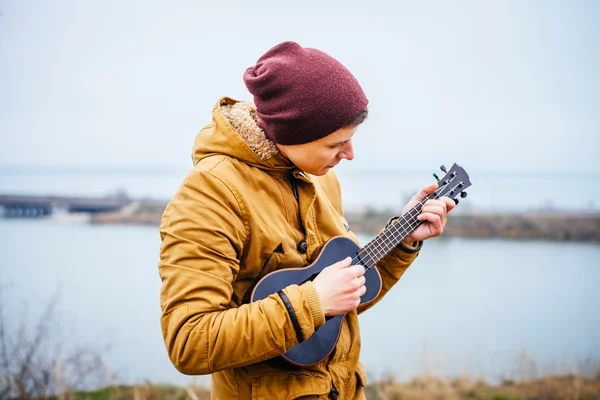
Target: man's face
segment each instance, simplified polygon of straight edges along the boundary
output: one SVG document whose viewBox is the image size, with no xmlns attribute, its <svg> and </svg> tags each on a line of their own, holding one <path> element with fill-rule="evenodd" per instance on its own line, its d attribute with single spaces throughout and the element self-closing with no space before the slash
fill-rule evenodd
<svg viewBox="0 0 600 400">
<path fill-rule="evenodd" d="M 325 174 L 343 159 L 352 160 L 354 156 L 351 139 L 359 127 L 347 127 L 342 128 L 327 136 L 312 142 L 296 145 L 286 145 L 276 144 L 280 151 L 296 165 L 299 169 L 310 174 L 318 176 Z"/>
</svg>

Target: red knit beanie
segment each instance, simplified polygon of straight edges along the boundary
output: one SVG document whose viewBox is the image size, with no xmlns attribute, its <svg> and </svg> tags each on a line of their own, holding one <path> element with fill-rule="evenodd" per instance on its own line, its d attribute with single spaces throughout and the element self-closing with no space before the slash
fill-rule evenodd
<svg viewBox="0 0 600 400">
<path fill-rule="evenodd" d="M 326 136 L 341 128 L 348 126 L 367 106 L 368 100 L 355 77 L 337 60 L 317 49 L 305 48 L 294 42 L 283 42 L 271 49 L 257 60 L 256 65 L 247 69 L 244 75 L 244 82 L 254 98 L 260 125 L 269 139 L 279 144 L 290 145 L 310 142 Z"/>
</svg>

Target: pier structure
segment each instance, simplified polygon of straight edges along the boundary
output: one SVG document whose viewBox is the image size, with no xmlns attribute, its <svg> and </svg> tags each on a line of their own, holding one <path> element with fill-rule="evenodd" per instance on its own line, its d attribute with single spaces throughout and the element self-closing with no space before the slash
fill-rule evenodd
<svg viewBox="0 0 600 400">
<path fill-rule="evenodd" d="M 117 212 L 134 202 L 125 196 L 97 198 L 75 197 L 47 196 L 23 195 L 0 195 L 0 218 L 40 218 L 49 216 L 55 214 L 69 214 L 80 213 L 95 214 L 111 212 Z"/>
</svg>

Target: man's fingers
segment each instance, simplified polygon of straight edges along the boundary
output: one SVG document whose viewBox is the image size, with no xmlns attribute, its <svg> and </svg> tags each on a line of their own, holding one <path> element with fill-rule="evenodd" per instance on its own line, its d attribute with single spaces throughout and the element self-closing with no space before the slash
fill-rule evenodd
<svg viewBox="0 0 600 400">
<path fill-rule="evenodd" d="M 444 207 L 446 211 L 447 212 L 451 211 L 456 205 L 453 199 L 450 198 L 446 196 L 442 196 L 437 199 L 427 200 L 424 204 L 424 206 L 431 205 L 439 205 Z"/>
<path fill-rule="evenodd" d="M 357 277 L 357 279 L 358 283 L 362 286 L 364 286 L 366 282 L 366 279 L 364 275 Z"/>
<path fill-rule="evenodd" d="M 441 205 L 433 205 L 425 206 L 422 208 L 422 212 L 425 213 L 431 213 L 439 216 L 441 220 L 445 225 L 446 221 L 446 207 L 445 203 L 441 202 Z"/>
<path fill-rule="evenodd" d="M 335 264 L 338 268 L 345 268 L 350 266 L 352 261 L 351 257 L 346 257 L 346 258 L 340 261 Z"/>
<path fill-rule="evenodd" d="M 364 276 L 359 276 L 359 277 L 355 279 L 353 289 L 355 290 L 359 289 L 363 286 L 365 285 L 366 280 Z"/>
<path fill-rule="evenodd" d="M 425 187 L 419 192 L 415 195 L 414 199 L 418 202 L 422 201 L 424 199 L 430 194 L 434 192 L 434 191 L 438 189 L 438 185 L 437 183 L 433 183 Z"/>
<path fill-rule="evenodd" d="M 438 199 L 442 200 L 446 204 L 447 212 L 450 212 L 456 205 L 456 203 L 450 198 L 445 196 Z"/>
<path fill-rule="evenodd" d="M 430 223 L 431 223 L 431 227 L 432 231 L 438 235 L 440 235 L 443 231 L 443 226 L 441 218 L 439 215 L 432 213 L 423 213 L 418 216 L 419 221 L 420 220 L 425 220 Z"/>
<path fill-rule="evenodd" d="M 428 206 L 423 206 L 422 211 L 424 213 L 433 213 L 441 216 L 445 214 L 446 212 L 445 205 L 430 205 Z"/>
<path fill-rule="evenodd" d="M 454 203 L 453 200 L 450 199 L 446 197 L 441 197 L 438 199 L 427 200 L 424 204 L 424 206 L 437 206 L 441 207 L 446 211 L 449 204 L 448 201 Z"/>
<path fill-rule="evenodd" d="M 351 267 L 352 268 L 351 273 L 354 276 L 358 277 L 364 275 L 366 271 L 364 267 L 361 265 L 356 265 Z"/>
<path fill-rule="evenodd" d="M 357 293 L 358 297 L 362 297 L 366 292 L 367 290 L 366 286 L 361 286 L 358 290 L 357 288 Z"/>
</svg>

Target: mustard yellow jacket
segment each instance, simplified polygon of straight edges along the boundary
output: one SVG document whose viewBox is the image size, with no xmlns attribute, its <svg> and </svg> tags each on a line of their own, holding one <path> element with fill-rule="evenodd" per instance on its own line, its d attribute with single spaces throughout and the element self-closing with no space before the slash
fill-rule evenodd
<svg viewBox="0 0 600 400">
<path fill-rule="evenodd" d="M 161 240 L 159 271 L 162 282 L 160 296 L 162 333 L 170 359 L 179 372 L 192 375 L 212 374 L 212 399 L 272 399 L 325 398 L 334 386 L 339 393 L 339 399 L 364 399 L 362 388 L 366 382 L 365 370 L 359 361 L 360 343 L 358 316 L 364 309 L 348 313 L 343 322 L 338 342 L 333 353 L 320 363 L 306 368 L 292 367 L 277 357 L 299 342 L 288 310 L 279 295 L 275 294 L 261 301 L 249 303 L 250 291 L 261 277 L 277 269 L 306 266 L 316 259 L 322 246 L 334 236 L 346 236 L 358 243 L 355 235 L 346 229 L 339 182 L 333 172 L 319 177 L 303 173 L 281 155 L 255 124 L 252 105 L 222 97 L 214 108 L 212 122 L 200 131 L 195 142 L 193 154 L 194 166 L 165 210 L 160 227 Z M 284 290 L 292 306 L 304 338 L 309 338 L 325 321 L 312 281 L 299 286 L 294 284 Z M 395 284 L 418 254 L 397 247 L 377 265 L 383 284 L 379 300 Z M 298 196 L 296 201 L 293 184 Z"/>
</svg>

